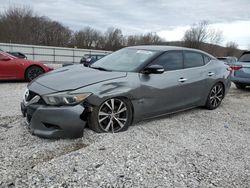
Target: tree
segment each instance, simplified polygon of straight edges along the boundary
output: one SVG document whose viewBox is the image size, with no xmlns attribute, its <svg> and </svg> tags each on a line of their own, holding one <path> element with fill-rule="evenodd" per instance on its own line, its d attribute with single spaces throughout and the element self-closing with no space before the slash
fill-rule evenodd
<svg viewBox="0 0 250 188">
<path fill-rule="evenodd" d="M 104 36 L 105 40 L 105 44 L 104 47 L 106 50 L 110 50 L 113 51 L 119 49 L 123 47 L 125 43 L 123 35 L 121 30 L 117 28 L 107 28 L 109 29 L 105 32 Z"/>
<path fill-rule="evenodd" d="M 162 42 L 163 42 L 163 38 L 162 40 L 156 33 L 148 33 L 144 35 L 131 35 L 127 37 L 127 41 L 126 45 L 128 46 L 141 45 L 143 45 L 158 44 Z"/>
<path fill-rule="evenodd" d="M 186 31 L 183 38 L 184 46 L 192 48 L 202 49 L 202 44 L 208 42 L 206 43 L 219 44 L 222 40 L 222 33 L 221 31 L 217 31 L 213 29 L 209 28 L 209 25 L 207 21 L 203 21 L 190 27 L 191 28 Z"/>
<path fill-rule="evenodd" d="M 22 8 L 15 7 L 11 7 L 0 14 L 0 42 L 7 42 L 27 44 L 51 45 L 56 46 L 66 46 L 68 43 L 71 36 L 71 30 L 59 23 L 60 22 L 53 21 L 46 17 L 40 17 L 35 14 L 31 8 L 27 7 L 20 7 Z"/>
<path fill-rule="evenodd" d="M 158 44 L 164 41 L 155 33 L 149 33 L 142 35 L 136 35 L 124 36 L 121 29 L 115 28 L 108 28 L 106 32 L 102 32 L 90 27 L 85 27 L 78 31 L 72 32 L 70 29 L 59 22 L 51 20 L 48 17 L 40 16 L 34 13 L 32 9 L 28 7 L 10 7 L 10 8 L 0 13 L 0 42 L 40 45 L 70 47 L 101 49 L 114 51 L 119 49 L 125 46 L 140 45 L 151 44 Z"/>
<path fill-rule="evenodd" d="M 229 42 L 226 44 L 226 56 L 236 56 L 238 53 L 238 44 L 235 42 L 231 42 L 233 41 Z"/>
<path fill-rule="evenodd" d="M 73 42 L 74 46 L 76 46 L 80 48 L 88 48 L 86 49 L 93 48 L 100 48 L 101 46 L 100 41 L 102 41 L 101 37 L 102 38 L 103 37 L 100 31 L 94 29 L 90 27 L 86 27 L 81 30 L 74 33 L 73 38 Z"/>
</svg>

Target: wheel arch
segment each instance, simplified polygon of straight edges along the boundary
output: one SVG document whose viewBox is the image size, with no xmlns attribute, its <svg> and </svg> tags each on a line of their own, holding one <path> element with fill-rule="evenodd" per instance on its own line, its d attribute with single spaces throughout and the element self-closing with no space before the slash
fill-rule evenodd
<svg viewBox="0 0 250 188">
<path fill-rule="evenodd" d="M 45 73 L 47 71 L 41 66 L 36 64 L 32 64 L 30 65 L 29 66 L 25 68 L 24 75 L 24 79 L 26 79 L 26 74 L 29 68 L 33 67 L 37 67 L 41 68 Z"/>
</svg>

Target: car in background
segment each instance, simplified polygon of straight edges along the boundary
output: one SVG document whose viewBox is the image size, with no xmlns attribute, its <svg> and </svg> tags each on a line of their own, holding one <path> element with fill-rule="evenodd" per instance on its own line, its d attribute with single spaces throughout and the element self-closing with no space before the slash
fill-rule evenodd
<svg viewBox="0 0 250 188">
<path fill-rule="evenodd" d="M 250 85 L 250 51 L 245 51 L 247 52 L 243 52 L 243 53 L 240 57 L 237 62 L 232 65 L 231 64 L 231 68 L 233 69 L 233 71 L 231 79 L 235 84 L 238 89 L 243 89 Z"/>
<path fill-rule="evenodd" d="M 29 82 L 38 76 L 42 74 L 50 71 L 54 69 L 50 67 L 45 64 L 41 63 L 41 62 L 24 59 L 21 59 L 11 55 L 5 52 L 0 52 L 0 81 L 7 80 L 25 80 Z"/>
<path fill-rule="evenodd" d="M 89 67 L 78 65 L 60 68 L 48 74 L 43 75 L 36 79 L 30 84 L 25 92 L 23 100 L 21 104 L 21 110 L 32 133 L 41 137 L 50 138 L 73 138 L 83 136 L 84 127 L 88 124 L 88 127 L 97 132 L 109 132 L 114 133 L 127 130 L 132 123 L 151 118 L 200 106 L 203 106 L 210 110 L 216 109 L 221 103 L 229 89 L 231 84 L 230 78 L 231 72 L 230 67 L 209 54 L 202 51 L 180 47 L 160 46 L 149 46 L 136 46 L 124 48 L 113 53 L 97 61 Z"/>
<path fill-rule="evenodd" d="M 80 63 L 80 64 L 84 64 L 84 66 L 88 67 L 95 62 L 102 58 L 106 56 L 105 54 L 93 54 L 89 55 L 86 55 L 81 58 Z"/>
<path fill-rule="evenodd" d="M 86 67 L 88 67 L 98 60 L 106 56 L 108 54 L 94 54 L 90 55 L 84 55 L 80 60 L 80 64 L 82 64 Z M 62 65 L 63 67 L 71 65 L 74 65 L 74 63 L 66 63 Z"/>
<path fill-rule="evenodd" d="M 217 57 L 217 59 L 223 61 L 227 63 L 225 64 L 231 65 L 235 63 L 236 61 L 237 63 L 237 58 L 235 57 L 230 56 L 226 57 Z"/>
<path fill-rule="evenodd" d="M 27 59 L 27 56 L 24 54 L 20 52 L 6 52 L 12 55 L 13 56 L 23 59 Z"/>
</svg>

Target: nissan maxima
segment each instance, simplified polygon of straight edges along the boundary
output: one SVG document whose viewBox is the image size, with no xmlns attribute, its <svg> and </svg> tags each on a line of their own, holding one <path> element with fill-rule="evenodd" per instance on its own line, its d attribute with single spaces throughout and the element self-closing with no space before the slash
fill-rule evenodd
<svg viewBox="0 0 250 188">
<path fill-rule="evenodd" d="M 114 133 L 126 130 L 132 123 L 151 118 L 200 106 L 204 107 L 210 110 L 216 109 L 221 103 L 231 84 L 230 80 L 231 68 L 212 56 L 202 51 L 187 48 L 163 46 L 135 46 L 121 49 L 99 60 L 89 67 L 81 65 L 64 67 L 53 71 L 41 76 L 34 80 L 29 84 L 24 94 L 24 98 L 21 104 L 22 113 L 25 117 L 32 134 L 47 138 L 72 138 L 81 137 L 86 124 L 91 129 L 99 133 L 104 132 L 109 132 Z"/>
</svg>

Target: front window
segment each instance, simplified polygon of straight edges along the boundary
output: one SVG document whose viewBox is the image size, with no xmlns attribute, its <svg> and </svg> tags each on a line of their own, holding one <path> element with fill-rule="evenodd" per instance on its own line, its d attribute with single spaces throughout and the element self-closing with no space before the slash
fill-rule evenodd
<svg viewBox="0 0 250 188">
<path fill-rule="evenodd" d="M 242 55 L 239 59 L 240 62 L 250 62 L 250 53 Z"/>
<path fill-rule="evenodd" d="M 158 51 L 144 50 L 129 48 L 126 48 L 119 50 L 109 55 L 102 58 L 96 62 L 90 67 L 93 68 L 100 68 L 104 70 L 116 71 L 131 72 L 135 71 L 138 68 L 144 63 L 148 60 L 154 56 L 159 53 Z"/>
<path fill-rule="evenodd" d="M 164 67 L 165 71 L 167 71 L 183 69 L 183 55 L 182 51 L 175 51 L 171 52 L 166 52 L 158 58 L 157 59 L 154 63 L 160 65 Z"/>
</svg>

